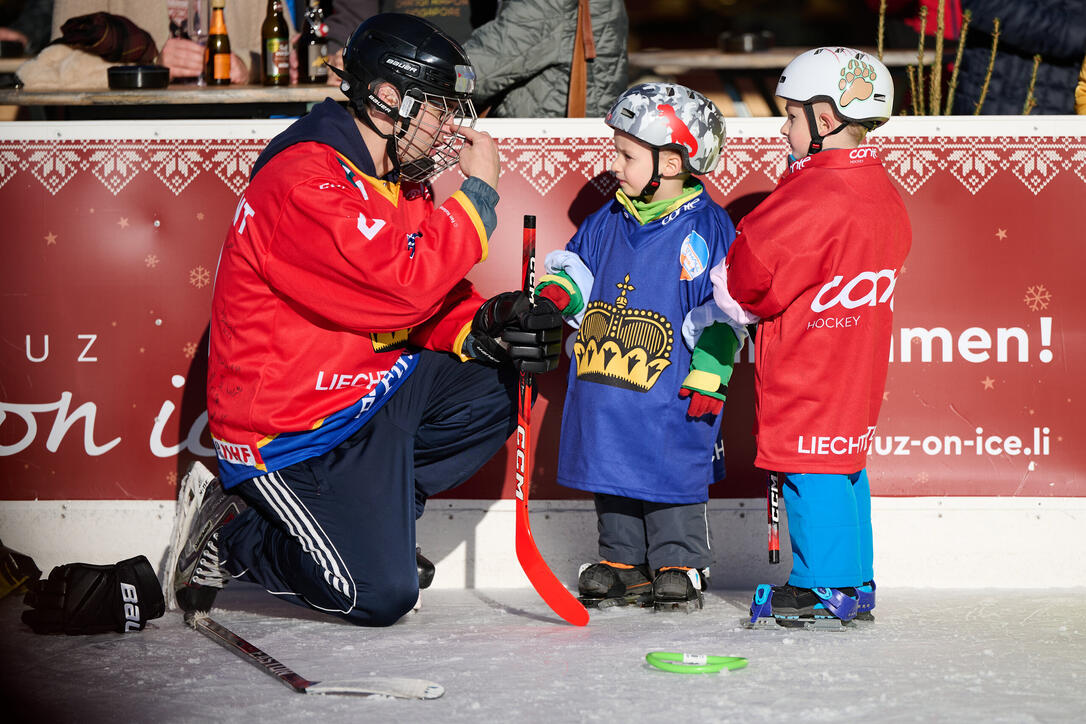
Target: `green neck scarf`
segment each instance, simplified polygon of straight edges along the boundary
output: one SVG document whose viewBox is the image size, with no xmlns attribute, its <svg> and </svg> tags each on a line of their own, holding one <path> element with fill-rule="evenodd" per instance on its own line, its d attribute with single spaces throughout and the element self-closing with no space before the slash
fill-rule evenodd
<svg viewBox="0 0 1086 724">
<path fill-rule="evenodd" d="M 621 205 L 632 214 L 639 223 L 643 225 L 669 214 L 699 194 L 703 191 L 702 185 L 693 179 L 688 179 L 684 185 L 683 191 L 679 196 L 667 199 L 645 201 L 641 199 L 630 199 L 620 188 L 616 193 L 616 198 Z"/>
</svg>

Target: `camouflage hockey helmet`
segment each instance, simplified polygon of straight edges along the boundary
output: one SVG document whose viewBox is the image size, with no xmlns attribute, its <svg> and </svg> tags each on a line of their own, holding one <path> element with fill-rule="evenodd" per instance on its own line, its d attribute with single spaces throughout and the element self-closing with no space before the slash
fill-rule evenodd
<svg viewBox="0 0 1086 724">
<path fill-rule="evenodd" d="M 604 118 L 606 124 L 614 129 L 624 132 L 653 147 L 674 150 L 681 155 L 685 172 L 696 174 L 706 174 L 713 171 L 720 157 L 725 138 L 725 124 L 724 117 L 714 103 L 699 92 L 675 83 L 657 82 L 636 85 L 621 95 Z"/>
</svg>

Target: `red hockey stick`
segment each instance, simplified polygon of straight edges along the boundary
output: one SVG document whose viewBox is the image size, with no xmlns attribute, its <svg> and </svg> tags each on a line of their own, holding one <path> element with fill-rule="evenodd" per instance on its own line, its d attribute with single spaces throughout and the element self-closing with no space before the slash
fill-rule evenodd
<svg viewBox="0 0 1086 724">
<path fill-rule="evenodd" d="M 767 494 L 768 545 L 769 563 L 774 564 L 779 564 L 780 558 L 779 524 L 779 487 L 777 473 L 773 472 L 769 474 Z"/>
<path fill-rule="evenodd" d="M 552 610 L 570 624 L 584 626 L 590 618 L 587 610 L 562 584 L 547 565 L 539 551 L 531 532 L 528 505 L 531 480 L 530 450 L 533 374 L 521 370 L 518 391 L 518 424 L 516 435 L 515 475 L 517 504 L 516 509 L 515 544 L 518 561 L 535 589 Z M 534 298 L 535 274 L 535 216 L 524 215 L 522 272 L 523 290 L 530 300 Z"/>
</svg>

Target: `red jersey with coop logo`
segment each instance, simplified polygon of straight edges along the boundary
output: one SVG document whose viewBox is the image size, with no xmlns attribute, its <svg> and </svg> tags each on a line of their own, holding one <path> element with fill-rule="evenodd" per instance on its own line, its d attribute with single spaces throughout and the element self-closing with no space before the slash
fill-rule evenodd
<svg viewBox="0 0 1086 724">
<path fill-rule="evenodd" d="M 483 301 L 462 277 L 487 255 L 487 234 L 475 206 L 461 190 L 435 209 L 428 186 L 414 183 L 394 184 L 364 173 L 343 154 L 320 142 L 302 141 L 277 152 L 256 173 L 240 201 L 220 257 L 213 296 L 208 381 L 209 424 L 219 458 L 220 478 L 228 486 L 328 451 L 351 435 L 393 394 L 414 368 L 416 357 L 408 350 L 420 347 L 459 353 L 474 314 Z"/>
<path fill-rule="evenodd" d="M 853 473 L 863 469 L 883 398 L 890 351 L 894 291 L 911 242 L 911 227 L 903 202 L 872 147 L 826 150 L 793 163 L 774 191 L 738 224 L 737 236 L 726 259 L 728 292 L 741 306 L 761 318 L 756 338 L 756 405 L 757 467 L 773 471 L 803 473 Z"/>
</svg>

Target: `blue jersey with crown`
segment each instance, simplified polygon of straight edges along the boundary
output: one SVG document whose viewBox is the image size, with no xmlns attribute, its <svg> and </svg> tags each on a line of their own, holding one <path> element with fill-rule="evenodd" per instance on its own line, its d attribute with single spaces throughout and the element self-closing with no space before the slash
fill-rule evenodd
<svg viewBox="0 0 1086 724">
<path fill-rule="evenodd" d="M 702 191 L 669 213 L 643 225 L 620 201 L 612 202 L 586 219 L 565 249 L 577 255 L 591 275 L 591 290 L 581 289 L 586 305 L 575 341 L 564 408 L 557 479 L 563 486 L 663 503 L 694 503 L 707 501 L 709 485 L 723 477 L 723 455 L 714 455 L 719 435 L 721 414 L 710 421 L 687 418 L 688 401 L 677 396 L 690 367 L 691 352 L 681 337 L 682 322 L 689 311 L 713 298 L 708 270 L 724 258 L 736 232 L 727 212 Z"/>
</svg>

